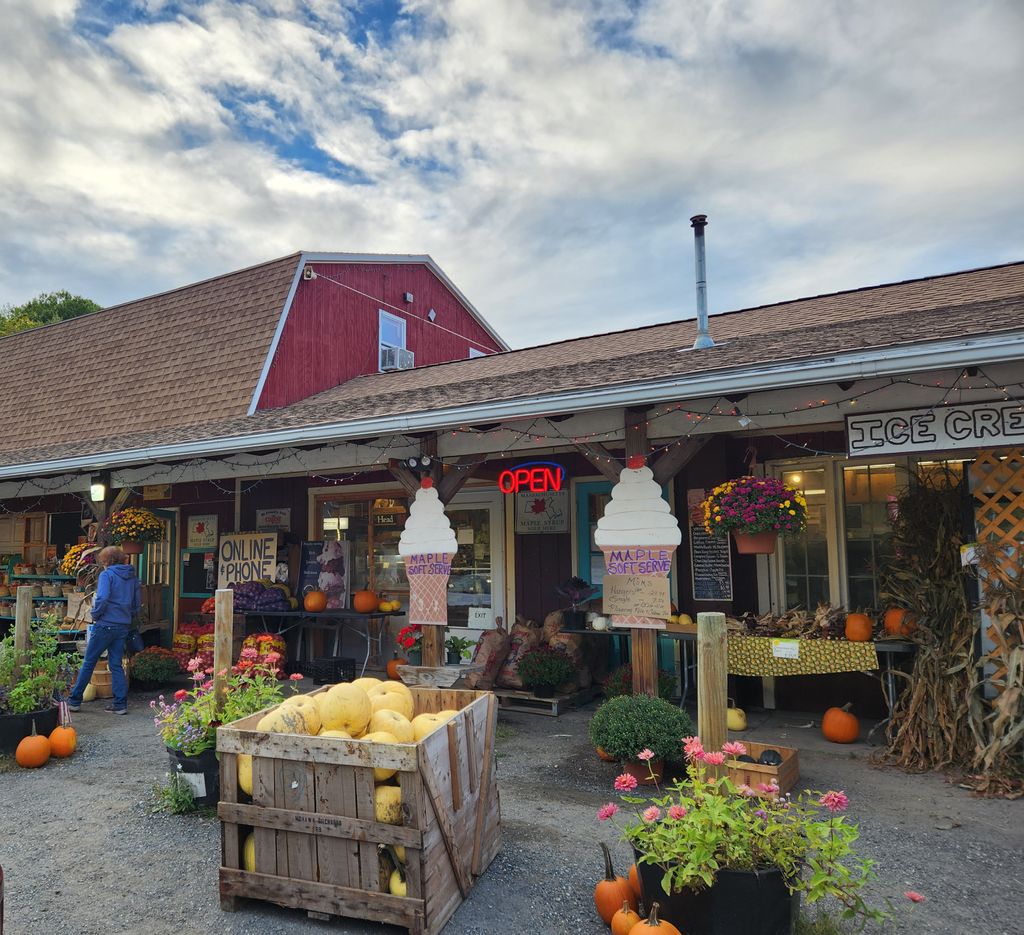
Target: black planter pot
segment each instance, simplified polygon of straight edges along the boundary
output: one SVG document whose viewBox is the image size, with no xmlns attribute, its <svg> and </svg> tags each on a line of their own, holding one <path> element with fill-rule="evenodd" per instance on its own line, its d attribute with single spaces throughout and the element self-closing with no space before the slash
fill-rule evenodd
<svg viewBox="0 0 1024 935">
<path fill-rule="evenodd" d="M 447 651 L 446 658 L 446 663 L 451 666 L 460 664 L 461 660 L 461 652 L 457 651 Z"/>
<path fill-rule="evenodd" d="M 672 923 L 690 935 L 734 935 L 741 932 L 745 935 L 793 935 L 799 912 L 799 893 L 791 894 L 785 885 L 781 871 L 774 868 L 756 871 L 719 870 L 713 886 L 698 891 L 684 890 L 667 896 L 661 886 L 663 872 L 660 867 L 643 863 L 637 863 L 645 907 L 655 900 L 659 903 L 659 918 Z"/>
<path fill-rule="evenodd" d="M 532 690 L 535 697 L 540 698 L 553 698 L 555 693 L 555 686 L 547 685 L 535 686 Z"/>
<path fill-rule="evenodd" d="M 48 736 L 55 728 L 58 722 L 58 707 L 53 707 L 23 714 L 16 714 L 0 715 L 0 753 L 9 754 L 14 752 L 22 739 L 31 734 L 34 720 L 37 734 Z"/>
<path fill-rule="evenodd" d="M 566 629 L 586 629 L 586 611 L 578 610 L 567 610 L 563 612 L 563 624 Z"/>
<path fill-rule="evenodd" d="M 215 750 L 210 748 L 195 756 L 188 756 L 177 750 L 166 748 L 170 758 L 172 769 L 193 787 L 196 805 L 216 805 L 219 800 L 219 787 L 220 769 Z"/>
</svg>

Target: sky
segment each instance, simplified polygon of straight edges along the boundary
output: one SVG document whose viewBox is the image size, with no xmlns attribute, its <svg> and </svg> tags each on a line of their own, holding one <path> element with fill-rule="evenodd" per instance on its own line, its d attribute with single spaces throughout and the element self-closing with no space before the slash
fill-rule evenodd
<svg viewBox="0 0 1024 935">
<path fill-rule="evenodd" d="M 66 289 L 112 305 L 297 251 L 429 253 L 513 347 L 694 316 L 692 214 L 706 213 L 711 313 L 803 296 L 1024 259 L 1024 5 L 1016 0 L 455 0 L 121 0 L 0 0 L 0 304 L 18 304 L 41 292 Z"/>
</svg>

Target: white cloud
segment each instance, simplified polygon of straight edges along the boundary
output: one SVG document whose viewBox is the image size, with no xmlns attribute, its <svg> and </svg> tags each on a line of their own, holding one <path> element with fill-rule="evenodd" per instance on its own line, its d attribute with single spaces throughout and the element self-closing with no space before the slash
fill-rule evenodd
<svg viewBox="0 0 1024 935">
<path fill-rule="evenodd" d="M 614 0 L 460 0 L 407 2 L 390 32 L 357 19 L 363 4 L 308 1 L 138 3 L 136 20 L 105 24 L 82 5 L 53 0 L 16 6 L 0 42 L 0 301 L 20 301 L 43 289 L 69 288 L 112 303 L 299 249 L 430 252 L 514 345 L 686 316 L 693 307 L 689 214 L 708 212 L 712 308 L 722 309 L 1022 257 L 1023 157 L 1021 14 L 1014 3 L 846 3 L 841 0 L 652 0 L 640 4 Z"/>
</svg>

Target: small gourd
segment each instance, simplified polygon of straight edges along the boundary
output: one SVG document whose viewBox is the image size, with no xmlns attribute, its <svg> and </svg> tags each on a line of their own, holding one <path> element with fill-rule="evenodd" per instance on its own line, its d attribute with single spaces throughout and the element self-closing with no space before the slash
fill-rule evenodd
<svg viewBox="0 0 1024 935">
<path fill-rule="evenodd" d="M 630 887 L 636 897 L 638 904 L 642 898 L 642 893 L 637 864 L 633 863 L 630 868 L 627 877 Z"/>
<path fill-rule="evenodd" d="M 90 702 L 96 699 L 97 691 L 95 686 L 90 682 L 85 688 L 83 692 L 83 702 Z"/>
<path fill-rule="evenodd" d="M 822 721 L 822 733 L 827 740 L 836 743 L 853 743 L 858 739 L 860 731 L 859 719 L 850 712 L 851 702 L 841 707 L 832 707 L 825 712 Z"/>
<path fill-rule="evenodd" d="M 744 731 L 747 727 L 747 718 L 744 710 L 736 706 L 732 698 L 728 699 L 727 718 L 727 729 L 730 731 Z"/>
<path fill-rule="evenodd" d="M 321 590 L 311 590 L 306 592 L 303 598 L 303 607 L 305 611 L 312 613 L 318 613 L 324 611 L 327 605 L 327 596 L 325 592 Z"/>
<path fill-rule="evenodd" d="M 634 909 L 630 908 L 628 901 L 623 901 L 622 907 L 613 915 L 611 922 L 611 935 L 628 935 L 632 929 L 638 922 L 642 921 L 641 917 Z"/>
<path fill-rule="evenodd" d="M 749 754 L 741 754 L 735 758 L 737 761 L 742 762 L 755 763 L 757 762 L 754 757 Z"/>
<path fill-rule="evenodd" d="M 608 846 L 602 842 L 601 846 L 605 860 L 605 878 L 596 884 L 594 892 L 594 901 L 599 915 L 606 924 L 610 924 L 612 918 L 625 901 L 634 911 L 637 907 L 637 901 L 627 880 L 623 877 L 615 875 Z"/>
<path fill-rule="evenodd" d="M 352 606 L 355 611 L 366 614 L 377 612 L 378 602 L 378 598 L 376 593 L 371 590 L 364 590 L 356 591 L 352 596 Z"/>
<path fill-rule="evenodd" d="M 917 627 L 914 618 L 905 608 L 891 607 L 886 610 L 883 619 L 884 629 L 887 635 L 897 637 L 905 637 L 911 635 Z"/>
<path fill-rule="evenodd" d="M 783 758 L 777 750 L 772 749 L 768 749 L 763 751 L 757 761 L 760 765 L 774 766 L 778 766 L 782 764 Z"/>
<path fill-rule="evenodd" d="M 77 745 L 77 733 L 74 727 L 65 725 L 54 728 L 49 737 L 49 741 L 52 755 L 59 758 L 69 757 L 75 752 Z"/>
<path fill-rule="evenodd" d="M 24 768 L 39 768 L 47 763 L 51 754 L 50 742 L 47 737 L 37 734 L 35 721 L 33 719 L 31 734 L 22 739 L 16 748 L 15 759 L 18 765 Z"/>
<path fill-rule="evenodd" d="M 391 660 L 388 661 L 386 668 L 388 678 L 392 680 L 400 680 L 400 674 L 397 667 L 408 665 L 408 660 L 397 655 L 397 651 Z"/>
<path fill-rule="evenodd" d="M 659 903 L 653 902 L 648 918 L 637 923 L 630 929 L 629 935 L 649 935 L 649 933 L 658 933 L 658 935 L 682 935 L 679 929 L 671 923 L 658 919 Z"/>
</svg>

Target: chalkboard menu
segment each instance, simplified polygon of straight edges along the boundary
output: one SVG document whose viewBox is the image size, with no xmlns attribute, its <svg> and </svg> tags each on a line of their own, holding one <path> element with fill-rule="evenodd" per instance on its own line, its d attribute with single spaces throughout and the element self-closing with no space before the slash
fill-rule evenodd
<svg viewBox="0 0 1024 935">
<path fill-rule="evenodd" d="M 729 536 L 720 537 L 709 535 L 702 525 L 690 522 L 689 527 L 693 596 L 695 601 L 731 601 L 733 597 L 730 543 Z"/>
</svg>

